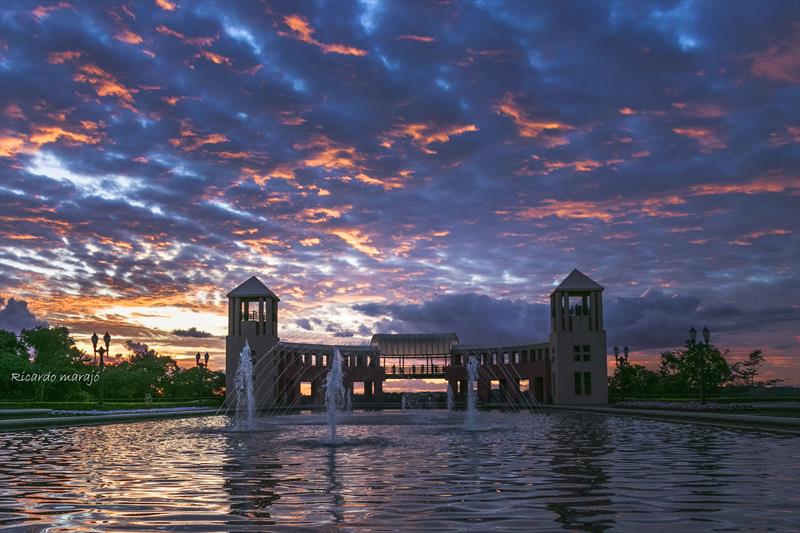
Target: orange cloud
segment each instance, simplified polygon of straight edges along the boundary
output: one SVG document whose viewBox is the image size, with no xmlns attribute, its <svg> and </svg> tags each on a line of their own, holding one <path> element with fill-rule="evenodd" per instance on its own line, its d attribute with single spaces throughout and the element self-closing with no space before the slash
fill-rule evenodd
<svg viewBox="0 0 800 533">
<path fill-rule="evenodd" d="M 170 139 L 170 143 L 174 146 L 182 148 L 185 152 L 190 152 L 206 145 L 218 144 L 226 142 L 229 140 L 226 135 L 218 133 L 214 133 L 204 136 L 198 135 L 190 130 L 183 130 L 181 133 L 183 139 Z"/>
<path fill-rule="evenodd" d="M 89 133 L 84 133 L 66 129 L 60 126 L 33 125 L 31 134 L 27 138 L 21 134 L 7 130 L 0 132 L 0 157 L 14 157 L 20 153 L 34 153 L 43 145 L 65 140 L 72 144 L 98 144 L 101 138 L 97 131 L 99 125 L 89 121 L 80 122 Z"/>
<path fill-rule="evenodd" d="M 137 34 L 132 32 L 128 29 L 124 29 L 114 36 L 115 39 L 133 45 L 137 45 L 143 42 L 143 38 Z"/>
<path fill-rule="evenodd" d="M 363 234 L 361 230 L 357 229 L 332 229 L 327 232 L 338 237 L 344 241 L 353 248 L 373 258 L 377 258 L 381 256 L 381 254 L 379 250 L 371 244 L 371 238 L 367 235 Z"/>
<path fill-rule="evenodd" d="M 188 37 L 182 33 L 175 31 L 164 25 L 160 25 L 156 27 L 156 31 L 161 34 L 171 36 L 181 40 L 184 44 L 198 46 L 210 46 L 215 41 L 217 37 Z"/>
<path fill-rule="evenodd" d="M 82 56 L 82 52 L 78 51 L 64 51 L 62 52 L 56 52 L 49 54 L 47 59 L 48 63 L 55 64 L 60 64 L 80 58 Z"/>
<path fill-rule="evenodd" d="M 754 53 L 746 57 L 751 61 L 751 72 L 753 76 L 796 84 L 800 83 L 800 24 L 795 24 L 795 35 L 784 43 L 776 44 L 760 52 Z"/>
<path fill-rule="evenodd" d="M 17 134 L 8 131 L 0 132 L 0 157 L 13 157 L 20 153 L 24 153 L 26 151 L 26 146 L 25 139 Z"/>
<path fill-rule="evenodd" d="M 454 136 L 461 135 L 465 133 L 478 131 L 478 127 L 473 124 L 440 128 L 430 124 L 418 123 L 399 125 L 392 130 L 385 134 L 383 146 L 388 147 L 392 146 L 390 139 L 400 137 L 407 137 L 424 152 L 428 154 L 436 154 L 436 151 L 427 147 L 434 143 L 443 143 L 447 142 Z"/>
<path fill-rule="evenodd" d="M 716 150 L 726 148 L 726 144 L 720 139 L 719 139 L 714 131 L 708 128 L 698 127 L 686 127 L 682 128 L 673 128 L 672 131 L 677 134 L 691 138 L 700 145 L 701 152 L 707 153 Z"/>
<path fill-rule="evenodd" d="M 284 125 L 301 125 L 307 122 L 306 120 L 297 114 L 292 111 L 283 111 L 279 114 L 281 115 L 280 123 Z"/>
<path fill-rule="evenodd" d="M 364 56 L 368 54 L 368 51 L 340 44 L 328 44 L 320 42 L 313 37 L 314 30 L 305 18 L 300 15 L 296 14 L 285 16 L 283 20 L 284 24 L 292 30 L 292 33 L 278 32 L 282 36 L 287 36 L 318 47 L 325 53 L 334 53 L 343 55 Z"/>
<path fill-rule="evenodd" d="M 405 180 L 408 176 L 389 178 L 384 179 L 372 177 L 362 172 L 355 175 L 354 178 L 358 181 L 365 184 L 383 187 L 386 190 L 401 189 L 405 187 Z"/>
<path fill-rule="evenodd" d="M 637 112 L 633 109 L 629 107 L 624 107 L 620 109 L 619 108 L 619 113 L 623 115 L 635 115 Z"/>
<path fill-rule="evenodd" d="M 232 67 L 232 62 L 228 57 L 215 53 L 206 50 L 202 50 L 195 55 L 195 58 L 199 58 L 199 57 L 207 59 L 207 60 L 216 64 L 224 64 Z"/>
<path fill-rule="evenodd" d="M 155 0 L 156 5 L 160 8 L 167 11 L 173 11 L 177 8 L 176 4 L 168 0 Z"/>
<path fill-rule="evenodd" d="M 79 67 L 78 73 L 74 75 L 73 79 L 80 82 L 87 83 L 94 86 L 95 91 L 98 96 L 112 96 L 117 98 L 122 106 L 136 112 L 134 105 L 134 95 L 139 90 L 127 87 L 117 80 L 114 76 L 93 64 L 87 64 Z"/>
<path fill-rule="evenodd" d="M 327 222 L 332 219 L 337 219 L 352 209 L 352 205 L 345 205 L 334 208 L 327 208 L 321 207 L 307 208 L 297 215 L 297 219 L 313 224 L 319 224 Z"/>
<path fill-rule="evenodd" d="M 26 119 L 25 115 L 21 108 L 17 104 L 12 102 L 7 105 L 3 110 L 2 114 L 6 117 L 10 119 Z"/>
<path fill-rule="evenodd" d="M 546 199 L 539 203 L 539 207 L 531 207 L 525 208 L 514 213 L 515 216 L 524 220 L 534 220 L 541 219 L 553 216 L 563 219 L 598 219 L 607 222 L 613 219 L 613 215 L 607 210 L 601 207 L 598 203 L 587 201 L 573 201 L 567 200 L 561 201 L 553 199 Z"/>
<path fill-rule="evenodd" d="M 321 242 L 319 238 L 307 238 L 300 241 L 299 242 L 302 246 L 307 247 L 317 245 Z"/>
<path fill-rule="evenodd" d="M 245 159 L 250 157 L 253 155 L 248 151 L 238 152 L 223 151 L 216 154 L 219 156 L 226 159 Z"/>
<path fill-rule="evenodd" d="M 76 143 L 91 144 L 98 144 L 99 138 L 89 136 L 85 134 L 69 131 L 57 126 L 34 126 L 34 132 L 30 135 L 28 140 L 32 143 L 38 145 L 53 143 L 63 138 Z"/>
<path fill-rule="evenodd" d="M 685 204 L 685 200 L 678 195 L 668 195 L 648 198 L 631 199 L 613 198 L 600 201 L 585 201 L 546 199 L 541 201 L 538 206 L 506 211 L 496 211 L 495 214 L 507 216 L 509 220 L 519 219 L 528 220 L 536 220 L 552 217 L 569 220 L 597 219 L 606 222 L 610 222 L 617 218 L 623 218 L 632 214 L 658 218 L 669 218 L 687 216 L 684 212 L 673 210 L 669 207 Z"/>
<path fill-rule="evenodd" d="M 696 196 L 731 194 L 742 194 L 749 195 L 769 193 L 779 193 L 788 192 L 794 195 L 800 194 L 800 181 L 797 176 L 786 176 L 778 174 L 773 174 L 765 177 L 758 178 L 749 182 L 737 184 L 706 184 L 691 186 L 689 189 L 691 195 Z"/>
<path fill-rule="evenodd" d="M 421 42 L 429 43 L 437 41 L 435 38 L 430 36 L 412 35 L 401 35 L 396 37 L 395 36 L 395 40 L 401 40 Z"/>
<path fill-rule="evenodd" d="M 800 144 L 800 127 L 796 126 L 787 126 L 783 132 L 773 132 L 769 134 L 769 143 L 773 145 L 783 145 L 791 143 Z"/>
<path fill-rule="evenodd" d="M 791 231 L 784 229 L 773 229 L 775 230 L 758 231 L 750 233 L 736 240 L 730 241 L 730 244 L 733 244 L 743 246 L 748 246 L 752 245 L 752 241 L 767 236 L 773 236 L 788 235 L 792 233 Z"/>
<path fill-rule="evenodd" d="M 516 102 L 513 96 L 509 93 L 494 107 L 495 113 L 510 117 L 516 125 L 520 136 L 528 138 L 537 138 L 546 132 L 559 132 L 572 130 L 575 128 L 568 124 L 554 120 L 544 121 L 532 119 Z M 549 141 L 549 147 L 567 144 L 568 140 L 562 136 L 551 137 Z"/>
<path fill-rule="evenodd" d="M 54 5 L 46 6 L 37 6 L 32 12 L 33 16 L 37 18 L 42 18 L 46 16 L 55 11 L 65 9 L 73 9 L 73 7 L 70 3 L 66 2 L 60 2 Z"/>
<path fill-rule="evenodd" d="M 358 162 L 364 158 L 357 151 L 355 147 L 340 144 L 323 135 L 315 135 L 307 143 L 295 143 L 294 149 L 308 149 L 315 152 L 303 161 L 303 165 L 307 167 L 319 167 L 327 169 L 351 169 L 356 168 Z"/>
<path fill-rule="evenodd" d="M 622 163 L 624 160 L 618 159 L 603 161 L 597 161 L 589 159 L 571 162 L 551 161 L 545 162 L 544 164 L 547 174 L 553 171 L 565 168 L 571 168 L 577 172 L 591 172 L 604 166 L 612 165 Z"/>
</svg>

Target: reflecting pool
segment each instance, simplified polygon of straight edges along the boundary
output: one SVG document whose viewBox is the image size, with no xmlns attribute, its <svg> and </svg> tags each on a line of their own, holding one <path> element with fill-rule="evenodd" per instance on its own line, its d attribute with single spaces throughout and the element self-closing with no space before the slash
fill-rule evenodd
<svg viewBox="0 0 800 533">
<path fill-rule="evenodd" d="M 329 445 L 326 414 L 308 413 L 258 419 L 254 433 L 230 431 L 227 417 L 211 417 L 0 433 L 0 525 L 34 531 L 47 526 L 53 531 L 120 530 L 262 531 L 295 528 L 441 531 L 534 530 L 710 531 L 719 530 L 790 530 L 800 524 L 798 440 L 794 435 L 602 415 L 561 413 L 532 415 L 479 412 L 474 431 L 466 431 L 463 412 L 410 410 L 345 414 L 339 420 L 337 445 Z"/>
</svg>

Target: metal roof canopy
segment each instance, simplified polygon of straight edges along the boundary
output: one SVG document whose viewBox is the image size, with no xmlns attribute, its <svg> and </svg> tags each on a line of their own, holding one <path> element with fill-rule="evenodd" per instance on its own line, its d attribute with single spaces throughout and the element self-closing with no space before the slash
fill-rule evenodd
<svg viewBox="0 0 800 533">
<path fill-rule="evenodd" d="M 388 356 L 438 356 L 449 355 L 453 347 L 459 344 L 458 336 L 454 333 L 439 333 L 435 334 L 374 334 L 370 343 L 381 355 Z"/>
</svg>

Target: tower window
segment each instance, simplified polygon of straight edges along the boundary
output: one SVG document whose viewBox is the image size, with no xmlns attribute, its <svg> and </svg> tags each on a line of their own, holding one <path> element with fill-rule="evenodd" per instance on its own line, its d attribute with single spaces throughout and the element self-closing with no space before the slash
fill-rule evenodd
<svg viewBox="0 0 800 533">
<path fill-rule="evenodd" d="M 578 372 L 574 372 L 574 385 L 575 389 L 574 391 L 575 395 L 581 395 L 582 393 L 582 373 Z"/>
<path fill-rule="evenodd" d="M 574 359 L 575 362 L 579 362 L 581 361 L 586 362 L 590 361 L 591 349 L 592 348 L 588 345 L 579 346 L 581 345 L 576 345 L 573 347 Z"/>
<path fill-rule="evenodd" d="M 591 395 L 591 373 L 586 371 L 583 375 L 583 391 L 585 395 Z M 576 379 L 579 377 L 576 373 Z"/>
<path fill-rule="evenodd" d="M 590 313 L 590 303 L 589 292 L 570 292 L 568 298 L 568 311 L 571 316 L 580 316 L 584 315 L 588 316 Z"/>
</svg>

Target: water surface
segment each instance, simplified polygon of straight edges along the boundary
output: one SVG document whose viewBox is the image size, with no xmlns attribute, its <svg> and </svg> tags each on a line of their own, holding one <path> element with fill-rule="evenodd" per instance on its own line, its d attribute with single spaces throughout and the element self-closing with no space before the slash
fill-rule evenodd
<svg viewBox="0 0 800 533">
<path fill-rule="evenodd" d="M 776 433 L 591 414 L 555 413 L 544 416 L 479 412 L 476 432 L 464 429 L 464 414 L 435 411 L 387 411 L 343 416 L 338 431 L 343 442 L 331 447 L 323 414 L 305 414 L 259 419 L 255 433 L 229 432 L 224 416 L 0 433 L 0 526 L 34 531 L 47 527 L 52 531 L 118 530 L 255 531 L 288 529 L 461 531 L 514 530 L 718 531 L 791 530 L 800 524 L 798 437 Z"/>
</svg>

